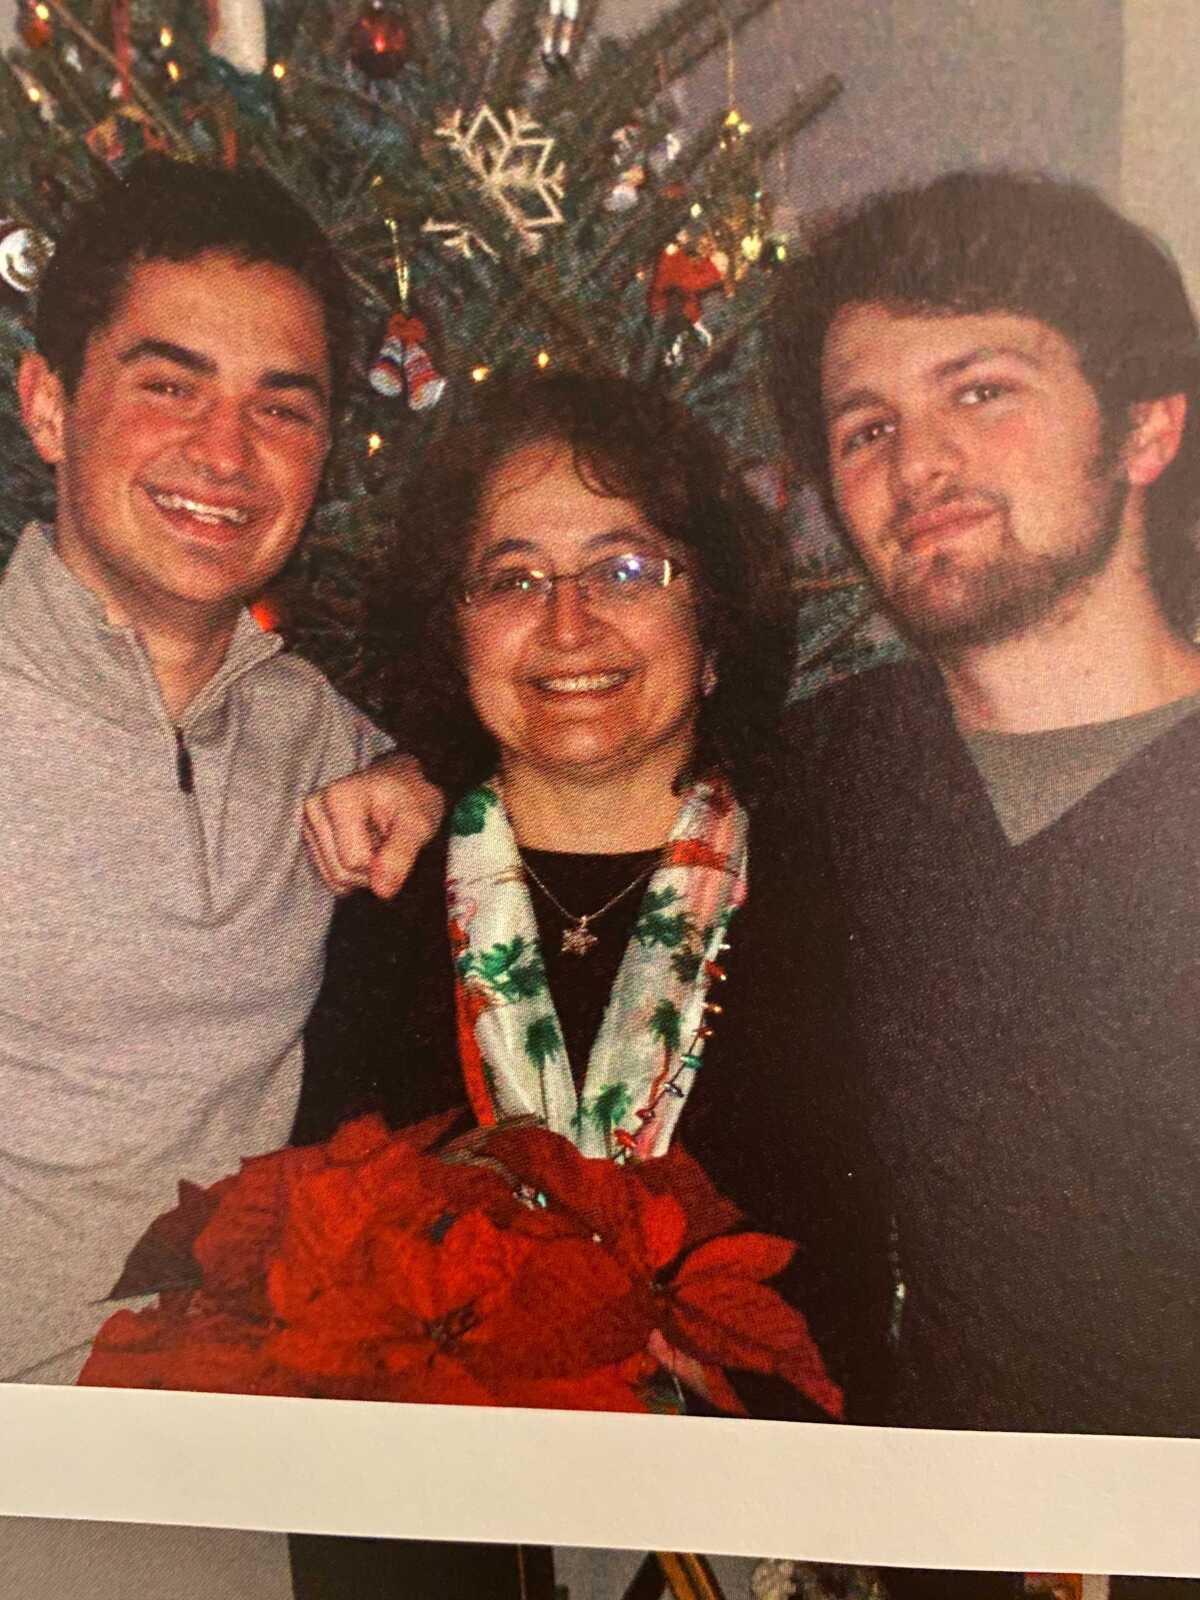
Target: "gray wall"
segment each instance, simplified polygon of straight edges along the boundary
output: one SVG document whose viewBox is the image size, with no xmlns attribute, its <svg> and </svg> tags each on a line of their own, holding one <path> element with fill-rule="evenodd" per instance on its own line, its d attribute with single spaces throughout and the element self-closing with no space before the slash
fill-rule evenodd
<svg viewBox="0 0 1200 1600">
<path fill-rule="evenodd" d="M 767 182 L 778 193 L 781 176 L 802 212 L 842 203 L 871 190 L 962 165 L 1003 164 L 1044 168 L 1095 183 L 1117 200 L 1120 177 L 1123 20 L 1122 0 L 775 0 L 736 42 L 737 100 L 749 120 L 765 120 L 784 105 L 792 90 L 831 70 L 846 81 L 844 96 L 796 143 L 783 171 L 772 161 Z M 689 96 L 689 110 L 699 115 L 725 100 L 725 63 L 707 62 Z M 660 0 L 604 0 L 604 18 L 621 32 L 660 8 Z"/>
</svg>

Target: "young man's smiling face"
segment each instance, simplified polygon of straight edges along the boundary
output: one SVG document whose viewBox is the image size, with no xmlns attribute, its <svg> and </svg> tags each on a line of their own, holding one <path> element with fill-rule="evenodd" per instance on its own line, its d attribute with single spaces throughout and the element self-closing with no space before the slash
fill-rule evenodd
<svg viewBox="0 0 1200 1600">
<path fill-rule="evenodd" d="M 209 252 L 185 263 L 155 260 L 133 266 L 113 318 L 90 337 L 79 384 L 70 398 L 39 357 L 28 357 L 20 378 L 25 421 L 40 453 L 57 471 L 56 545 L 64 562 L 105 601 L 111 621 L 122 622 L 182 612 L 226 616 L 274 575 L 293 551 L 311 508 L 330 443 L 330 367 L 323 309 L 316 295 L 294 274 L 279 266 Z"/>
<path fill-rule="evenodd" d="M 925 315 L 896 313 L 879 304 L 851 304 L 835 316 L 824 349 L 823 385 L 832 487 L 842 522 L 891 610 L 913 638 L 936 652 L 1007 638 L 1051 613 L 1058 601 L 1106 565 L 1124 526 L 1128 490 L 1113 450 L 1106 451 L 1101 409 L 1068 340 L 1035 319 L 1004 313 Z"/>
</svg>

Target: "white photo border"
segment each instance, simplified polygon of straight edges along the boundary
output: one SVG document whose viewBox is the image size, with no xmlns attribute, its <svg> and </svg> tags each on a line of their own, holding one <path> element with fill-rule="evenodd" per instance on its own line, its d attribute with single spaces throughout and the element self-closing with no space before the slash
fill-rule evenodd
<svg viewBox="0 0 1200 1600">
<path fill-rule="evenodd" d="M 908 1430 L 562 1411 L 533 1411 L 5 1385 L 0 1388 L 0 1514 L 452 1540 L 681 1550 L 881 1565 L 1200 1576 L 1200 1440 Z"/>
</svg>

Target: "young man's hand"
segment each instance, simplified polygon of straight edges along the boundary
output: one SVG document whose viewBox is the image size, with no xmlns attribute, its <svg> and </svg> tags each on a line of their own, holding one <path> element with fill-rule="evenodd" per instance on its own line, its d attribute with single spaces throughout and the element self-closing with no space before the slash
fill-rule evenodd
<svg viewBox="0 0 1200 1600">
<path fill-rule="evenodd" d="M 379 759 L 366 768 L 336 781 L 309 797 L 304 806 L 303 838 L 315 867 L 335 895 L 346 895 L 359 888 L 370 888 L 380 899 L 393 897 L 405 882 L 416 857 L 439 827 L 445 809 L 443 793 L 425 780 L 414 757 L 394 753 Z"/>
</svg>

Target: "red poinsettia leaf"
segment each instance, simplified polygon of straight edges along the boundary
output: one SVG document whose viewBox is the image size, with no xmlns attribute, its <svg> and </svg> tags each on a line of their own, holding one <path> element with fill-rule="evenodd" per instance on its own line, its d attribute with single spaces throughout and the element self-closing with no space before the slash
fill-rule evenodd
<svg viewBox="0 0 1200 1600">
<path fill-rule="evenodd" d="M 207 1309 L 188 1316 L 168 1316 L 153 1308 L 139 1313 L 118 1312 L 104 1324 L 78 1382 L 82 1385 L 196 1390 L 205 1392 L 286 1393 L 288 1388 L 263 1352 L 261 1336 L 238 1319 Z"/>
<path fill-rule="evenodd" d="M 648 1351 L 664 1371 L 681 1386 L 691 1390 L 713 1405 L 731 1415 L 749 1415 L 720 1367 L 704 1364 L 670 1344 L 656 1328 L 648 1342 Z"/>
<path fill-rule="evenodd" d="M 684 1230 L 678 1202 L 637 1182 L 633 1169 L 582 1156 L 568 1140 L 544 1128 L 500 1129 L 487 1145 L 488 1154 L 499 1160 L 530 1193 L 541 1196 L 550 1222 L 536 1225 L 536 1231 L 547 1231 L 559 1222 L 564 1230 L 599 1237 L 607 1249 L 633 1273 L 648 1276 L 677 1254 Z"/>
<path fill-rule="evenodd" d="M 581 1155 L 570 1141 L 542 1126 L 513 1128 L 499 1127 L 485 1145 L 486 1154 L 504 1165 L 528 1190 L 542 1195 L 558 1209 L 576 1218 L 582 1228 L 593 1229 L 606 1218 L 615 1197 L 625 1191 L 621 1171 L 610 1163 L 591 1160 Z"/>
<path fill-rule="evenodd" d="M 234 1180 L 225 1180 L 207 1189 L 184 1180 L 178 1184 L 179 1204 L 155 1220 L 132 1249 L 117 1281 L 105 1298 L 118 1300 L 171 1289 L 192 1288 L 201 1282 L 202 1270 L 193 1253 L 193 1244 L 217 1208 L 222 1189 Z"/>
<path fill-rule="evenodd" d="M 668 1341 L 703 1363 L 779 1375 L 832 1415 L 841 1415 L 841 1392 L 828 1376 L 804 1317 L 769 1287 L 749 1278 L 721 1277 L 715 1273 L 672 1289 L 670 1317 L 664 1331 Z"/>
<path fill-rule="evenodd" d="M 670 1301 L 672 1319 L 666 1336 L 700 1361 L 763 1371 L 773 1370 L 779 1358 L 808 1337 L 805 1319 L 773 1290 L 748 1278 L 713 1277 L 690 1284 L 674 1286 Z"/>
<path fill-rule="evenodd" d="M 664 1155 L 639 1164 L 629 1169 L 632 1177 L 643 1187 L 655 1193 L 671 1195 L 683 1209 L 686 1221 L 682 1248 L 688 1249 L 718 1234 L 729 1232 L 742 1220 L 743 1213 L 717 1189 L 698 1162 L 689 1155 L 679 1141 L 675 1140 Z"/>
<path fill-rule="evenodd" d="M 683 1208 L 671 1194 L 655 1194 L 635 1183 L 631 1187 L 631 1214 L 621 1232 L 613 1241 L 613 1246 L 632 1265 L 653 1274 L 665 1267 L 677 1257 L 682 1247 L 686 1229 L 686 1218 Z"/>
<path fill-rule="evenodd" d="M 621 1362 L 603 1366 L 576 1376 L 561 1378 L 526 1379 L 511 1377 L 498 1381 L 493 1391 L 493 1403 L 502 1405 L 559 1409 L 645 1413 L 650 1410 L 646 1395 L 647 1383 L 654 1373 L 655 1363 L 642 1351 Z"/>
<path fill-rule="evenodd" d="M 673 1284 L 693 1283 L 714 1276 L 723 1279 L 731 1277 L 745 1278 L 757 1281 L 777 1275 L 788 1265 L 795 1253 L 795 1244 L 777 1236 L 754 1232 L 743 1232 L 713 1239 L 694 1249 L 681 1264 L 673 1277 Z"/>
<path fill-rule="evenodd" d="M 341 1125 L 326 1143 L 324 1148 L 328 1161 L 340 1164 L 351 1164 L 364 1160 L 389 1142 L 390 1135 L 385 1120 L 379 1114 L 371 1114 L 354 1119 Z"/>
<path fill-rule="evenodd" d="M 745 1405 L 720 1367 L 708 1365 L 700 1368 L 703 1378 L 703 1388 L 699 1391 L 711 1404 L 724 1413 L 731 1416 L 748 1417 L 749 1413 Z"/>
<path fill-rule="evenodd" d="M 624 1360 L 644 1348 L 655 1319 L 650 1297 L 637 1291 L 571 1308 L 571 1314 L 547 1317 L 544 1310 L 548 1302 L 537 1293 L 548 1278 L 541 1270 L 529 1274 L 529 1286 L 521 1284 L 488 1321 L 487 1342 L 472 1343 L 471 1365 L 486 1382 L 494 1385 L 506 1377 L 514 1379 L 557 1379 L 579 1375 L 591 1369 Z"/>
<path fill-rule="evenodd" d="M 806 1347 L 797 1349 L 782 1359 L 777 1374 L 833 1418 L 840 1419 L 844 1416 L 844 1391 L 828 1374 L 816 1344 L 810 1341 Z"/>
<path fill-rule="evenodd" d="M 194 1243 L 193 1252 L 202 1270 L 206 1290 L 233 1305 L 244 1302 L 243 1308 L 259 1318 L 267 1315 L 264 1286 L 267 1265 L 278 1244 L 288 1177 L 288 1164 L 263 1157 L 244 1164 L 240 1172 L 223 1186 L 216 1209 Z"/>
<path fill-rule="evenodd" d="M 460 1361 L 440 1354 L 436 1359 L 423 1361 L 392 1377 L 383 1384 L 377 1397 L 403 1401 L 409 1403 L 477 1405 L 493 1405 L 500 1403 L 494 1393 L 480 1381 L 474 1373 Z"/>
</svg>

